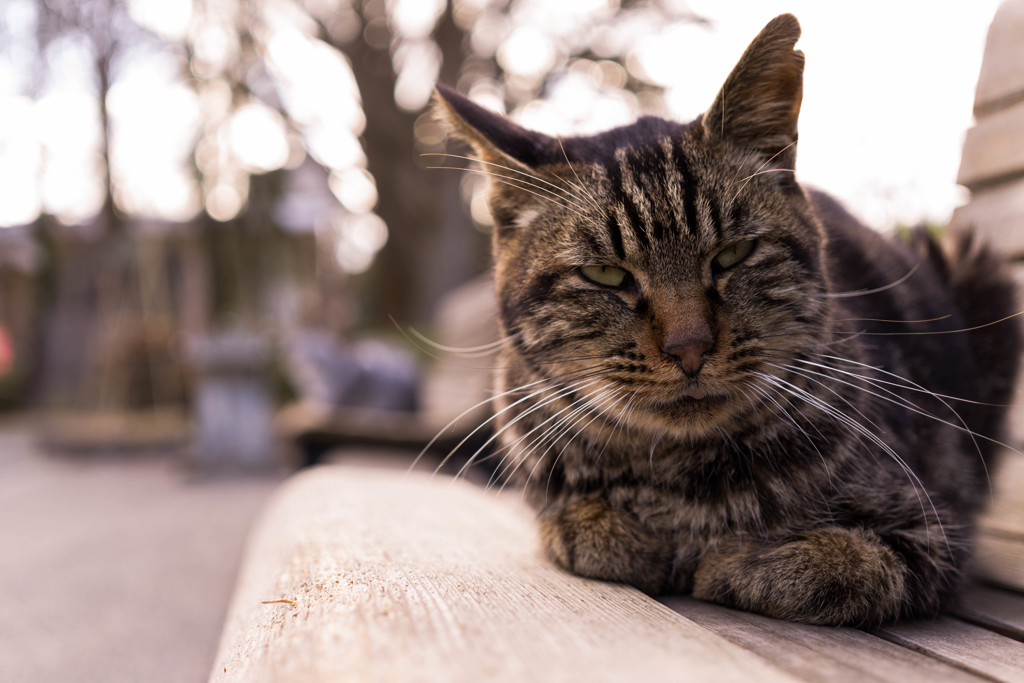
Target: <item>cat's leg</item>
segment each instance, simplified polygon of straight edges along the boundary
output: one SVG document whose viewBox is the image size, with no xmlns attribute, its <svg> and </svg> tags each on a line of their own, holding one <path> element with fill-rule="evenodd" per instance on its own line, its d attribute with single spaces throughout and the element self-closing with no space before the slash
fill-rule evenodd
<svg viewBox="0 0 1024 683">
<path fill-rule="evenodd" d="M 817 624 L 874 625 L 901 617 L 936 613 L 944 596 L 959 582 L 958 562 L 953 559 L 956 547 L 965 555 L 963 542 L 948 538 L 934 527 L 902 530 L 881 534 L 861 528 L 826 527 L 812 530 L 776 543 L 741 538 L 725 541 L 701 556 L 694 577 L 694 597 L 780 618 Z"/>
<path fill-rule="evenodd" d="M 572 572 L 587 577 L 630 584 L 649 594 L 665 591 L 672 567 L 673 550 L 669 542 L 646 527 L 630 512 L 610 507 L 605 501 L 595 498 L 580 500 L 542 515 L 540 527 L 542 543 L 547 554 L 555 563 Z"/>
</svg>

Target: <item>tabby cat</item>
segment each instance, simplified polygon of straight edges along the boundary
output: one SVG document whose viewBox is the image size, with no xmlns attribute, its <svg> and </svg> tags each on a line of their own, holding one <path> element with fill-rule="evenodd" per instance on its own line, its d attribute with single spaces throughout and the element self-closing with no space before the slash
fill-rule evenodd
<svg viewBox="0 0 1024 683">
<path fill-rule="evenodd" d="M 954 592 L 969 554 L 975 517 L 990 491 L 990 473 L 1021 350 L 1012 285 L 1004 263 L 967 236 L 939 245 L 922 231 L 892 240 L 864 227 L 827 195 L 804 189 L 793 176 L 804 57 L 794 47 L 801 29 L 792 15 L 773 19 L 748 47 L 708 111 L 687 125 L 649 116 L 601 134 L 560 139 L 527 130 L 439 85 L 436 109 L 453 134 L 469 143 L 491 184 L 496 288 L 503 334 L 497 417 L 506 471 L 522 482 L 539 515 L 543 546 L 554 563 L 583 576 L 628 583 L 648 593 L 690 592 L 698 598 L 777 617 L 819 624 L 867 625 L 938 612 Z"/>
</svg>

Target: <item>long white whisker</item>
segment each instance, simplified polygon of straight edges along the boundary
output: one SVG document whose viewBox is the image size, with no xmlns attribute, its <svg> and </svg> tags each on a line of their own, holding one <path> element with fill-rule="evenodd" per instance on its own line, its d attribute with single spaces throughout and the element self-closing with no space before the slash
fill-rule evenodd
<svg viewBox="0 0 1024 683">
<path fill-rule="evenodd" d="M 903 276 L 897 280 L 884 286 L 866 290 L 861 290 L 846 292 L 824 294 L 819 296 L 825 298 L 832 298 L 836 299 L 858 297 L 878 293 L 892 289 L 902 284 L 915 274 L 922 263 L 918 262 Z"/>
<path fill-rule="evenodd" d="M 781 378 L 756 371 L 755 375 L 760 376 L 770 383 L 781 389 L 792 392 L 794 396 L 801 398 L 839 422 L 846 425 L 879 447 L 897 463 L 911 482 L 922 509 L 922 514 L 927 534 L 928 525 L 928 516 L 923 502 L 927 500 L 941 532 L 948 551 L 952 553 L 939 513 L 923 483 L 901 456 L 878 435 L 874 433 L 855 420 L 834 408 L 809 392 Z"/>
<path fill-rule="evenodd" d="M 510 176 L 495 173 L 480 169 L 451 166 L 429 166 L 430 170 L 455 170 L 478 174 L 497 179 L 497 182 L 544 199 L 577 215 L 586 218 L 585 206 L 579 203 L 572 196 L 559 195 L 548 189 L 536 184 Z"/>
<path fill-rule="evenodd" d="M 542 384 L 546 384 L 551 381 L 547 378 L 542 379 L 508 390 L 479 402 L 465 410 L 449 422 L 427 443 L 414 460 L 406 472 L 410 472 L 442 435 L 458 422 L 469 414 L 486 404 L 506 396 L 521 392 L 527 388 Z M 447 462 L 470 438 L 503 413 L 521 403 L 551 388 L 544 385 L 540 390 L 536 390 L 521 398 L 488 418 L 470 432 L 456 445 L 442 461 L 435 471 L 439 471 Z"/>
<path fill-rule="evenodd" d="M 431 157 L 444 157 L 460 159 L 505 170 L 531 179 L 548 186 L 561 193 L 567 198 L 578 199 L 578 195 L 570 192 L 563 187 L 553 182 L 549 181 L 534 173 L 527 172 L 510 166 L 482 160 L 467 156 L 447 153 L 424 153 L 420 156 Z M 604 211 L 598 204 L 593 205 L 600 211 Z M 576 187 L 567 181 L 563 181 L 572 187 Z M 433 168 L 444 168 L 442 167 L 430 167 Z"/>
<path fill-rule="evenodd" d="M 575 434 L 567 440 L 556 456 L 550 468 L 545 491 L 545 499 L 547 499 L 550 493 L 550 487 L 552 476 L 559 460 L 572 442 L 574 440 L 589 427 L 589 425 L 601 416 L 601 409 L 604 406 L 598 406 L 593 415 L 587 422 L 577 429 Z M 605 402 L 616 402 L 622 398 L 619 392 L 615 392 L 608 397 L 601 399 Z M 570 428 L 577 426 L 582 418 L 572 424 Z M 559 438 L 569 431 L 566 430 Z M 534 473 L 531 471 L 531 478 Z"/>
<path fill-rule="evenodd" d="M 414 328 L 408 327 L 409 333 L 414 337 L 425 344 L 436 350 L 459 355 L 466 357 L 475 357 L 484 356 L 492 354 L 498 350 L 504 345 L 512 341 L 517 335 L 510 335 L 498 340 L 489 343 L 471 347 L 457 347 L 444 345 L 430 339 Z"/>
<path fill-rule="evenodd" d="M 555 428 L 561 421 L 562 414 L 568 411 L 572 411 L 579 406 L 586 406 L 588 399 L 603 392 L 607 393 L 612 390 L 603 387 L 598 388 L 579 398 L 561 409 L 521 436 L 514 442 L 505 447 L 509 455 L 513 455 L 517 446 L 537 431 L 554 421 L 556 426 L 547 428 L 525 451 L 523 455 L 515 460 L 515 468 L 506 475 L 512 477 L 518 469 L 527 458 L 533 447 Z M 497 473 L 498 476 L 507 476 L 502 473 L 508 472 L 508 464 L 502 471 Z M 534 407 L 538 408 L 551 402 L 550 400 L 542 404 Z"/>
<path fill-rule="evenodd" d="M 867 393 L 916 413 L 969 435 L 980 455 L 980 449 L 977 443 L 978 438 L 1018 453 L 1014 447 L 998 440 L 970 429 L 963 418 L 944 399 L 960 400 L 977 405 L 988 406 L 993 404 L 980 403 L 932 392 L 910 380 L 890 372 L 851 360 L 817 354 L 817 355 L 862 366 L 902 380 L 905 384 L 870 377 L 806 360 L 793 359 L 806 364 L 833 370 L 847 376 L 862 380 L 896 398 L 889 398 L 867 390 L 852 383 L 821 373 L 814 373 L 854 387 Z M 880 384 L 893 386 L 925 394 L 936 399 L 958 419 L 960 425 L 937 416 Z"/>
<path fill-rule="evenodd" d="M 531 453 L 536 453 L 540 445 L 547 442 L 548 444 L 536 459 L 536 461 L 527 478 L 531 480 L 544 458 L 544 453 L 548 450 L 566 433 L 577 423 L 572 421 L 578 416 L 584 414 L 593 409 L 592 398 L 596 396 L 598 401 L 603 401 L 616 393 L 616 389 L 604 388 L 599 388 L 571 404 L 552 417 L 557 417 L 567 410 L 572 409 L 566 415 L 562 416 L 549 428 L 525 448 L 523 456 L 519 458 L 514 469 L 509 476 L 513 476 L 518 469 L 528 458 Z M 519 439 L 513 446 L 517 445 L 523 439 Z M 596 415 L 587 425 L 600 415 Z"/>
<path fill-rule="evenodd" d="M 578 192 L 582 191 L 587 198 L 589 198 L 591 205 L 603 214 L 604 209 L 596 199 L 590 192 L 580 178 L 572 164 L 569 160 L 564 148 L 561 138 L 557 136 L 558 143 L 566 162 L 573 174 L 576 178 L 578 185 L 567 181 L 569 185 L 575 188 Z"/>
<path fill-rule="evenodd" d="M 454 479 L 458 479 L 470 465 L 474 462 L 481 452 L 497 439 L 506 431 L 521 420 L 548 404 L 573 393 L 578 390 L 584 389 L 598 382 L 599 378 L 575 383 L 559 389 L 553 396 L 534 404 L 518 415 L 485 441 L 470 457 L 455 475 Z M 518 400 L 490 418 L 486 422 L 491 421 L 520 403 L 532 399 L 550 388 L 545 387 L 540 390 L 532 393 Z M 460 442 L 460 447 L 469 437 Z M 453 453 L 458 450 L 458 446 L 451 452 Z M 451 457 L 450 453 L 445 460 Z"/>
<path fill-rule="evenodd" d="M 807 432 L 785 408 L 779 402 L 765 387 L 759 386 L 749 381 L 745 381 L 746 386 L 754 391 L 764 399 L 769 401 L 775 405 L 778 409 L 780 414 L 791 424 L 796 428 L 819 456 L 825 471 L 830 487 L 832 486 L 832 473 L 826 458 L 821 452 L 817 445 Z M 796 411 L 796 407 L 790 402 L 788 398 L 784 399 L 791 410 Z M 812 426 L 824 440 L 824 438 L 817 426 L 812 423 Z M 827 506 L 828 504 L 827 498 L 823 498 Z"/>
<path fill-rule="evenodd" d="M 762 163 L 754 172 L 743 180 L 742 183 L 730 200 L 730 204 L 734 201 L 750 181 L 754 177 L 762 173 L 764 168 L 791 147 L 796 144 L 796 140 L 788 144 Z M 794 169 L 773 169 L 784 172 L 795 173 Z"/>
</svg>

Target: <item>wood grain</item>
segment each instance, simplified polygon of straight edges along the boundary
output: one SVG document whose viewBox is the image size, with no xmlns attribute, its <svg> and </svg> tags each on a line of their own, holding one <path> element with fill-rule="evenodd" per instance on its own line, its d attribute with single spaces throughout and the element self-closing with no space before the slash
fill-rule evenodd
<svg viewBox="0 0 1024 683">
<path fill-rule="evenodd" d="M 997 11 L 990 27 L 986 42 L 982 66 L 975 94 L 975 113 L 979 116 L 1024 94 L 1024 52 L 1021 48 L 1021 41 L 1024 34 L 1024 0 L 1004 0 Z"/>
<path fill-rule="evenodd" d="M 953 611 L 956 616 L 998 632 L 1020 641 L 1024 641 L 1024 596 L 983 586 L 972 586 L 965 591 L 960 604 Z"/>
<path fill-rule="evenodd" d="M 1024 592 L 1024 539 L 1016 535 L 1002 535 L 983 528 L 978 542 L 974 560 L 974 573 L 984 580 Z"/>
<path fill-rule="evenodd" d="M 994 112 L 978 120 L 977 124 L 967 132 L 957 182 L 972 189 L 985 183 L 1019 174 L 1024 171 L 1024 100 L 1009 107 Z"/>
<path fill-rule="evenodd" d="M 630 588 L 572 577 L 539 558 L 533 516 L 516 500 L 497 498 L 463 482 L 347 467 L 324 467 L 298 475 L 278 493 L 253 534 L 210 681 L 568 681 L 639 680 L 791 681 L 801 679 Z"/>
<path fill-rule="evenodd" d="M 805 680 L 835 682 L 886 681 L 896 683 L 960 682 L 989 680 L 928 656 L 856 629 L 823 627 L 780 621 L 759 615 L 724 608 L 687 597 L 665 598 L 664 603 L 702 626 L 771 661 L 780 668 Z"/>
<path fill-rule="evenodd" d="M 995 187 L 973 192 L 970 203 L 955 210 L 951 222 L 956 229 L 971 230 L 982 236 L 987 243 L 1014 257 L 1024 256 L 1024 229 L 1008 229 L 1008 226 L 1024 226 L 1024 180 L 1018 179 Z"/>
<path fill-rule="evenodd" d="M 989 630 L 949 617 L 941 617 L 934 620 L 901 623 L 878 630 L 879 635 L 897 644 L 920 652 L 945 662 L 960 666 L 970 671 L 985 675 L 997 680 L 1012 682 L 1024 681 L 1024 644 Z"/>
<path fill-rule="evenodd" d="M 973 573 L 984 580 L 1024 592 L 1024 455 L 1009 451 L 1003 454 L 1003 460 L 993 479 L 993 500 L 979 522 L 978 540 L 974 560 Z"/>
</svg>

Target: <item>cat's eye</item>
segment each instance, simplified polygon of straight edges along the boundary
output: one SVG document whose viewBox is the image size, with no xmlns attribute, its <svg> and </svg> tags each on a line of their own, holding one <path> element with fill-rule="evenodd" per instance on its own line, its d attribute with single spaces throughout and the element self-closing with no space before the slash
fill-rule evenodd
<svg viewBox="0 0 1024 683">
<path fill-rule="evenodd" d="M 742 262 L 751 252 L 755 245 L 756 241 L 752 239 L 748 239 L 736 243 L 718 253 L 714 259 L 715 265 L 722 270 L 728 269 Z"/>
<path fill-rule="evenodd" d="M 587 265 L 579 268 L 579 271 L 584 278 L 596 284 L 613 288 L 621 288 L 627 286 L 631 280 L 631 276 L 628 271 L 614 266 L 596 265 Z"/>
</svg>

